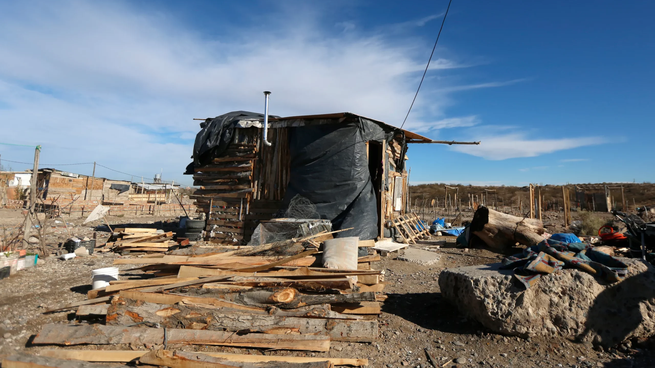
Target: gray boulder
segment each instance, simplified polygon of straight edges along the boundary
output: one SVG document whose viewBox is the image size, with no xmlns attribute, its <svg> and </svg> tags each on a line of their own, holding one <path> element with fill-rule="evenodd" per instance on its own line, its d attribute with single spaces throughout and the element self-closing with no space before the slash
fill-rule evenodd
<svg viewBox="0 0 655 368">
<path fill-rule="evenodd" d="M 440 274 L 439 283 L 443 297 L 458 308 L 460 312 L 491 330 L 502 334 L 525 337 L 536 336 L 561 336 L 608 347 L 629 339 L 649 337 L 655 334 L 655 269 L 641 260 L 635 259 L 620 259 L 628 265 L 628 276 L 621 282 L 610 284 L 601 283 L 591 275 L 577 270 L 569 269 L 542 276 L 536 285 L 527 290 L 514 278 L 512 270 L 499 270 L 500 264 L 483 265 L 446 269 Z"/>
</svg>

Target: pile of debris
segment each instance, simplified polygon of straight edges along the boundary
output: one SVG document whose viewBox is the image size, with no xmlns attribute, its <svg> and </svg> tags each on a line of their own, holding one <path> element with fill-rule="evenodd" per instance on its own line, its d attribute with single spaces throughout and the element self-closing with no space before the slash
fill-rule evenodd
<svg viewBox="0 0 655 368">
<path fill-rule="evenodd" d="M 188 245 L 188 239 L 185 244 L 179 243 L 173 241 L 174 233 L 152 228 L 115 228 L 111 237 L 114 241 L 107 242 L 103 251 L 113 251 L 121 253 L 143 252 L 146 253 L 163 253 L 169 251 L 173 246 L 184 245 Z"/>
<path fill-rule="evenodd" d="M 134 349 L 141 347 L 149 349 L 129 352 L 112 350 L 87 352 L 76 350 L 50 350 L 41 352 L 41 357 L 72 359 L 100 362 L 127 362 L 139 357 L 140 363 L 177 367 L 185 361 L 204 363 L 203 367 L 251 367 L 242 362 L 257 362 L 257 367 L 281 366 L 328 367 L 335 365 L 367 365 L 367 360 L 317 357 L 185 352 L 168 350 L 188 345 L 216 346 L 316 352 L 329 352 L 331 341 L 372 342 L 378 338 L 378 315 L 381 311 L 381 303 L 386 299 L 381 271 L 371 269 L 371 263 L 380 260 L 379 255 L 357 257 L 355 252 L 356 267 L 348 269 L 317 267 L 326 264 L 317 246 L 329 233 L 323 232 L 300 239 L 294 239 L 258 246 L 224 247 L 214 249 L 221 251 L 198 255 L 146 255 L 140 258 L 125 258 L 114 261 L 118 265 L 134 264 L 140 267 L 126 271 L 132 276 L 139 269 L 139 278 L 112 281 L 105 288 L 91 291 L 88 300 L 54 309 L 47 312 L 77 309 L 78 324 L 48 324 L 34 338 L 33 345 L 128 345 Z M 341 238 L 333 240 L 340 242 L 353 239 L 355 249 L 359 245 L 356 238 Z M 369 246 L 371 242 L 362 242 L 361 246 Z M 29 360 L 33 357 L 15 357 Z"/>
</svg>

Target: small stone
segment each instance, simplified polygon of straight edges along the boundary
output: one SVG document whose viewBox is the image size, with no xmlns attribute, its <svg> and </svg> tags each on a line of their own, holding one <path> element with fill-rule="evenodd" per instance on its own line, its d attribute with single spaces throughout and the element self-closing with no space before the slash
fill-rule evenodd
<svg viewBox="0 0 655 368">
<path fill-rule="evenodd" d="M 467 363 L 467 359 L 463 357 L 460 357 L 455 360 L 455 363 L 460 364 L 465 364 Z"/>
<path fill-rule="evenodd" d="M 3 337 L 6 339 L 10 338 L 11 337 L 11 333 L 7 332 L 8 333 L 5 333 Z"/>
<path fill-rule="evenodd" d="M 76 256 L 81 257 L 88 257 L 89 255 L 89 253 L 86 247 L 79 247 L 74 252 Z"/>
<path fill-rule="evenodd" d="M 506 353 L 501 353 L 500 355 L 503 357 L 507 357 L 509 355 Z"/>
<path fill-rule="evenodd" d="M 465 346 L 465 344 L 459 341 L 454 341 L 453 344 L 457 346 Z"/>
<path fill-rule="evenodd" d="M 401 365 L 403 366 L 407 366 L 409 363 L 406 361 L 401 361 Z"/>
</svg>

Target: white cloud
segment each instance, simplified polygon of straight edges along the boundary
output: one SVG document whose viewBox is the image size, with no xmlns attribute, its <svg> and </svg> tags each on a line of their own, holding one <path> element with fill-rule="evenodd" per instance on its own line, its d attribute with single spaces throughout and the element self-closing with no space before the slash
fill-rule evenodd
<svg viewBox="0 0 655 368">
<path fill-rule="evenodd" d="M 186 27 L 163 9 L 148 12 L 117 2 L 45 2 L 36 6 L 21 2 L 1 2 L 0 8 L 0 119 L 3 123 L 3 140 L 43 145 L 43 162 L 98 161 L 122 171 L 151 175 L 164 167 L 164 178 L 179 180 L 192 152 L 193 138 L 198 130 L 198 122 L 191 119 L 218 115 L 233 110 L 262 111 L 262 90 L 271 90 L 271 114 L 282 115 L 350 111 L 400 126 L 414 94 L 424 63 L 421 57 L 426 45 L 418 39 L 363 35 L 351 21 L 340 24 L 346 32 L 332 34 L 322 30 L 320 12 L 305 11 L 279 5 L 287 17 L 272 17 L 276 31 L 261 33 L 261 29 L 274 28 L 269 24 L 252 24 L 245 18 L 241 29 L 204 34 Z M 502 86 L 516 81 L 436 88 L 424 85 L 405 128 L 426 130 L 478 124 L 474 116 L 436 120 L 445 116 L 445 108 L 452 102 L 449 96 L 453 91 Z M 434 60 L 431 73 L 466 65 L 444 57 Z M 3 157 L 22 161 L 27 158 L 11 156 L 15 151 L 2 147 Z M 437 17 L 433 15 L 413 22 L 418 27 Z"/>
<path fill-rule="evenodd" d="M 452 146 L 451 149 L 456 151 L 491 160 L 503 160 L 512 158 L 527 157 L 533 157 L 558 151 L 605 143 L 606 139 L 599 137 L 586 137 L 554 139 L 532 139 L 521 133 L 510 133 L 510 134 L 490 136 L 478 136 L 474 139 L 482 141 L 480 145 L 466 146 Z"/>
</svg>

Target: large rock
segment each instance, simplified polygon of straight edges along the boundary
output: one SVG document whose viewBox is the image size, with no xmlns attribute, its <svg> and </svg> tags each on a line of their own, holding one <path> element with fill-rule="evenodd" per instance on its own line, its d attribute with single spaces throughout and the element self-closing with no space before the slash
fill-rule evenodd
<svg viewBox="0 0 655 368">
<path fill-rule="evenodd" d="M 500 264 L 493 264 L 447 269 L 442 272 L 439 279 L 442 296 L 453 304 L 464 314 L 478 321 L 486 327 L 498 333 L 526 337 L 539 335 L 550 336 L 558 335 L 609 347 L 628 339 L 652 336 L 655 332 L 655 268 L 637 259 L 620 259 L 628 265 L 628 276 L 622 282 L 611 284 L 602 284 L 589 274 L 577 270 L 569 269 L 542 276 L 536 285 L 527 290 L 514 278 L 512 270 L 499 270 Z"/>
</svg>

